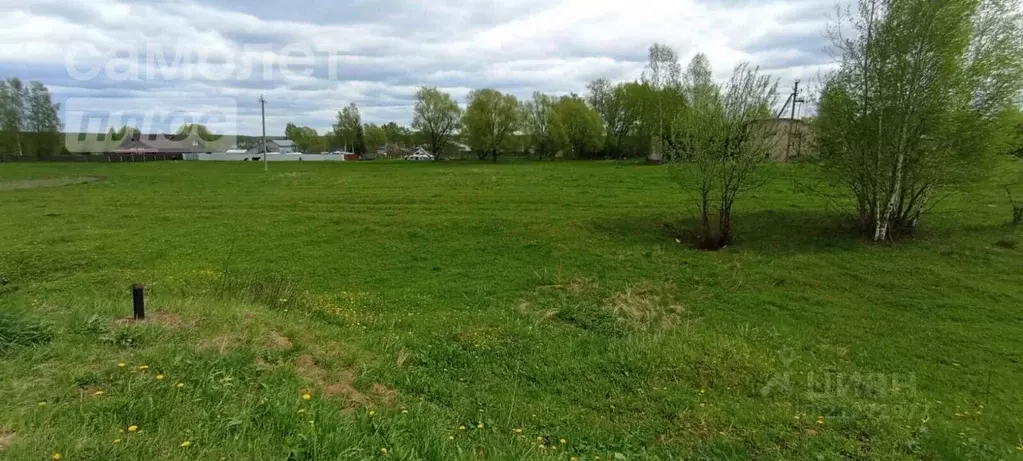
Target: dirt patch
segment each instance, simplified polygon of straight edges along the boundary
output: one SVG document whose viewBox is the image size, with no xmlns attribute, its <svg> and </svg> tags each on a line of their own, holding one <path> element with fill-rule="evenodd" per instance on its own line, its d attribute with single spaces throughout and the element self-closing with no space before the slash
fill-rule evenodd
<svg viewBox="0 0 1023 461">
<path fill-rule="evenodd" d="M 16 438 L 16 433 L 12 430 L 5 428 L 0 428 L 0 453 L 4 452 L 12 445 Z"/>
<path fill-rule="evenodd" d="M 385 385 L 378 383 L 374 383 L 371 387 L 372 394 L 379 400 L 388 405 L 393 404 L 397 397 L 397 392 L 393 389 Z"/>
<path fill-rule="evenodd" d="M 321 367 L 311 355 L 303 355 L 296 358 L 295 364 L 299 375 L 320 388 L 325 396 L 332 397 L 338 397 L 344 399 L 346 408 L 352 408 L 372 406 L 390 406 L 396 401 L 397 393 L 396 391 L 382 384 L 374 383 L 368 392 L 360 391 L 355 385 L 358 375 L 356 371 L 349 369 L 344 369 L 337 373 L 331 373 Z"/>
<path fill-rule="evenodd" d="M 103 179 L 99 177 L 70 177 L 68 178 L 54 178 L 42 179 L 20 180 L 12 180 L 0 181 L 0 191 L 5 191 L 23 189 L 30 189 L 48 187 L 54 187 L 93 182 Z"/>
<path fill-rule="evenodd" d="M 661 297 L 644 288 L 635 289 L 629 288 L 611 296 L 607 303 L 607 308 L 619 319 L 635 327 L 641 328 L 662 327 L 669 327 L 674 325 L 684 310 L 681 306 L 672 304 L 667 306 Z"/>
<path fill-rule="evenodd" d="M 222 335 L 211 338 L 204 339 L 197 344 L 200 349 L 216 352 L 222 354 L 233 347 L 238 342 L 238 338 L 228 335 Z"/>
<path fill-rule="evenodd" d="M 287 337 L 271 331 L 267 339 L 266 347 L 270 349 L 285 351 L 292 349 L 293 345 L 292 341 Z"/>
</svg>

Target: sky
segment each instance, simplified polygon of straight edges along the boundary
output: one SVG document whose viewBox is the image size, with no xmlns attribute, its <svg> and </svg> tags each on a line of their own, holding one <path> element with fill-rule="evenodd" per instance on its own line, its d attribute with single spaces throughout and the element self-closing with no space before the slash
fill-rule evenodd
<svg viewBox="0 0 1023 461">
<path fill-rule="evenodd" d="M 215 0 L 193 1 L 147 0 L 0 0 L 0 15 L 7 19 L 0 31 L 0 76 L 43 81 L 61 104 L 66 131 L 104 131 L 107 125 L 131 124 L 153 133 L 182 122 L 205 123 L 218 132 L 253 135 L 261 133 L 259 96 L 265 95 L 267 135 L 282 135 L 287 122 L 328 131 L 341 107 L 355 101 L 365 122 L 411 124 L 415 91 L 422 85 L 438 86 L 462 104 L 471 89 L 494 88 L 525 100 L 536 90 L 551 94 L 584 93 L 588 82 L 601 77 L 614 81 L 631 81 L 641 77 L 651 43 L 668 44 L 679 54 L 682 67 L 699 51 L 709 56 L 717 79 L 726 80 L 735 64 L 746 61 L 777 77 L 783 98 L 796 78 L 811 83 L 832 65 L 824 32 L 835 10 L 836 0 L 492 0 L 344 0 Z"/>
</svg>

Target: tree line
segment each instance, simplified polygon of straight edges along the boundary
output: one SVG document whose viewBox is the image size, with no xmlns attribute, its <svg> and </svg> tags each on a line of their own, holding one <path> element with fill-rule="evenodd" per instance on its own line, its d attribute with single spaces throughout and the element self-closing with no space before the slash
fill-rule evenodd
<svg viewBox="0 0 1023 461">
<path fill-rule="evenodd" d="M 39 156 L 58 154 L 62 152 L 61 131 L 63 127 L 59 115 L 60 106 L 53 103 L 51 94 L 46 86 L 38 81 L 33 81 L 26 85 L 18 78 L 10 78 L 5 80 L 0 80 L 0 154 Z"/>
</svg>

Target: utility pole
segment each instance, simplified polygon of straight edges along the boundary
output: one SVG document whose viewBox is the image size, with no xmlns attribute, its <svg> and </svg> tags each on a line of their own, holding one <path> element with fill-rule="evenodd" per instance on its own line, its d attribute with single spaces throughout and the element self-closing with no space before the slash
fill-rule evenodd
<svg viewBox="0 0 1023 461">
<path fill-rule="evenodd" d="M 796 109 L 797 103 L 805 103 L 805 100 L 799 98 L 799 90 L 800 80 L 796 79 L 794 83 L 793 91 L 789 99 L 791 102 L 791 117 L 789 122 L 789 126 L 787 139 L 786 160 L 791 157 L 791 152 L 793 132 L 796 128 L 797 121 L 796 120 Z"/>
<path fill-rule="evenodd" d="M 800 81 L 797 79 L 794 83 L 793 92 L 791 97 L 793 101 L 791 111 L 791 119 L 795 120 L 796 104 L 798 101 L 798 94 Z"/>
<path fill-rule="evenodd" d="M 263 154 L 264 172 L 268 172 L 267 161 L 267 151 L 266 136 L 265 113 L 265 106 L 266 100 L 262 94 L 259 99 L 261 106 L 262 132 L 262 146 Z"/>
</svg>

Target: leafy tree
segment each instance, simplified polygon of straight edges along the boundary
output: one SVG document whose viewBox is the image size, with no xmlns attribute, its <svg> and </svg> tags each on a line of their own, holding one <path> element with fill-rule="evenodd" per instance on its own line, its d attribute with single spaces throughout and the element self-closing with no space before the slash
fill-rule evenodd
<svg viewBox="0 0 1023 461">
<path fill-rule="evenodd" d="M 511 95 L 505 95 L 494 89 L 472 90 L 468 96 L 468 106 L 463 118 L 464 133 L 467 137 L 468 144 L 483 160 L 488 154 L 495 163 L 501 151 L 509 149 L 513 133 L 519 128 L 520 114 L 517 99 Z"/>
<path fill-rule="evenodd" d="M 552 97 L 535 91 L 531 100 L 523 103 L 521 108 L 522 112 L 523 129 L 527 137 L 528 143 L 534 154 L 541 160 L 548 157 L 553 158 L 556 153 L 564 147 L 566 143 L 564 127 L 554 110 L 556 100 Z"/>
<path fill-rule="evenodd" d="M 685 166 L 678 170 L 679 183 L 695 196 L 700 215 L 699 243 L 706 248 L 716 249 L 732 243 L 734 237 L 732 213 L 736 198 L 756 185 L 754 174 L 759 166 L 768 158 L 773 143 L 772 128 L 765 118 L 777 100 L 777 83 L 743 63 L 736 67 L 731 79 L 725 88 L 721 89 L 710 80 L 709 65 L 701 54 L 697 56 L 689 67 L 684 91 L 688 97 L 690 107 L 678 114 L 674 126 L 674 135 L 677 148 L 686 155 L 674 155 L 675 163 Z"/>
<path fill-rule="evenodd" d="M 441 92 L 435 87 L 424 86 L 417 92 L 414 113 L 413 128 L 421 132 L 436 160 L 440 160 L 443 151 L 452 136 L 460 127 L 462 110 L 449 94 Z"/>
<path fill-rule="evenodd" d="M 571 95 L 560 98 L 553 108 L 554 113 L 563 129 L 565 144 L 572 157 L 578 159 L 594 158 L 599 154 L 604 136 L 604 126 L 599 113 L 593 109 L 582 99 L 576 95 Z"/>
<path fill-rule="evenodd" d="M 356 128 L 356 135 L 354 147 L 353 151 L 357 154 L 363 155 L 367 153 L 367 147 L 364 128 L 361 124 Z"/>
<path fill-rule="evenodd" d="M 366 148 L 368 152 L 375 153 L 386 144 L 388 143 L 387 133 L 385 129 L 378 125 L 370 123 L 364 126 Z"/>
<path fill-rule="evenodd" d="M 679 94 L 681 69 L 676 52 L 670 47 L 655 42 L 649 49 L 649 62 L 644 72 L 643 79 L 654 91 L 656 107 L 656 126 L 657 142 L 655 157 L 663 157 L 667 152 L 665 148 L 671 137 L 671 128 L 669 119 L 674 119 L 678 105 L 681 101 Z"/>
<path fill-rule="evenodd" d="M 26 107 L 27 111 L 24 121 L 24 130 L 31 134 L 32 144 L 32 151 L 38 156 L 58 154 L 61 150 L 60 132 L 63 127 L 59 115 L 59 104 L 54 104 L 48 88 L 42 83 L 38 81 L 32 81 L 27 89 Z"/>
<path fill-rule="evenodd" d="M 120 142 L 127 137 L 137 137 L 141 136 L 140 130 L 134 127 L 128 127 L 127 125 L 123 125 L 118 129 L 116 130 L 112 127 L 108 130 L 106 139 L 112 141 Z"/>
<path fill-rule="evenodd" d="M 189 123 L 180 125 L 176 132 L 180 136 L 190 136 L 194 135 L 199 137 L 202 140 L 206 142 L 213 142 L 220 139 L 221 135 L 213 133 L 210 129 L 203 124 Z"/>
<path fill-rule="evenodd" d="M 913 232 L 944 186 L 975 178 L 1010 133 L 997 121 L 997 114 L 1016 102 L 1023 86 L 1023 54 L 1019 2 L 1010 0 L 861 0 L 855 13 L 850 12 L 838 19 L 830 34 L 840 67 L 825 79 L 816 126 L 821 156 L 826 171 L 852 194 L 863 232 L 878 242 Z"/>
<path fill-rule="evenodd" d="M 20 156 L 24 154 L 21 134 L 26 125 L 26 103 L 28 96 L 26 89 L 20 80 L 16 78 L 11 78 L 5 81 L 0 81 L 0 153 L 16 153 Z"/>
<path fill-rule="evenodd" d="M 643 119 L 645 99 L 649 96 L 649 87 L 639 83 L 620 83 L 612 86 L 606 79 L 598 79 L 588 86 L 587 102 L 599 113 L 604 122 L 607 136 L 605 148 L 612 157 L 625 157 L 628 149 L 627 144 L 628 137 L 635 133 Z"/>
<path fill-rule="evenodd" d="M 410 147 L 415 144 L 412 131 L 407 127 L 399 125 L 393 121 L 386 124 L 382 127 L 385 132 L 387 142 L 406 147 Z"/>
<path fill-rule="evenodd" d="M 296 144 L 297 149 L 301 152 L 309 153 L 320 152 L 321 143 L 319 135 L 316 130 L 310 127 L 302 126 L 298 126 L 292 123 L 287 123 L 285 130 L 285 136 Z"/>
<path fill-rule="evenodd" d="M 999 115 L 998 119 L 1000 126 L 1000 130 L 1008 135 L 1000 151 L 1004 153 L 1018 157 L 1023 158 L 1023 113 L 1018 106 L 1012 106 L 1007 108 Z"/>
<path fill-rule="evenodd" d="M 337 122 L 333 127 L 334 146 L 352 150 L 355 153 L 365 153 L 365 144 L 362 132 L 362 124 L 361 115 L 356 103 L 352 102 L 338 113 Z"/>
</svg>

